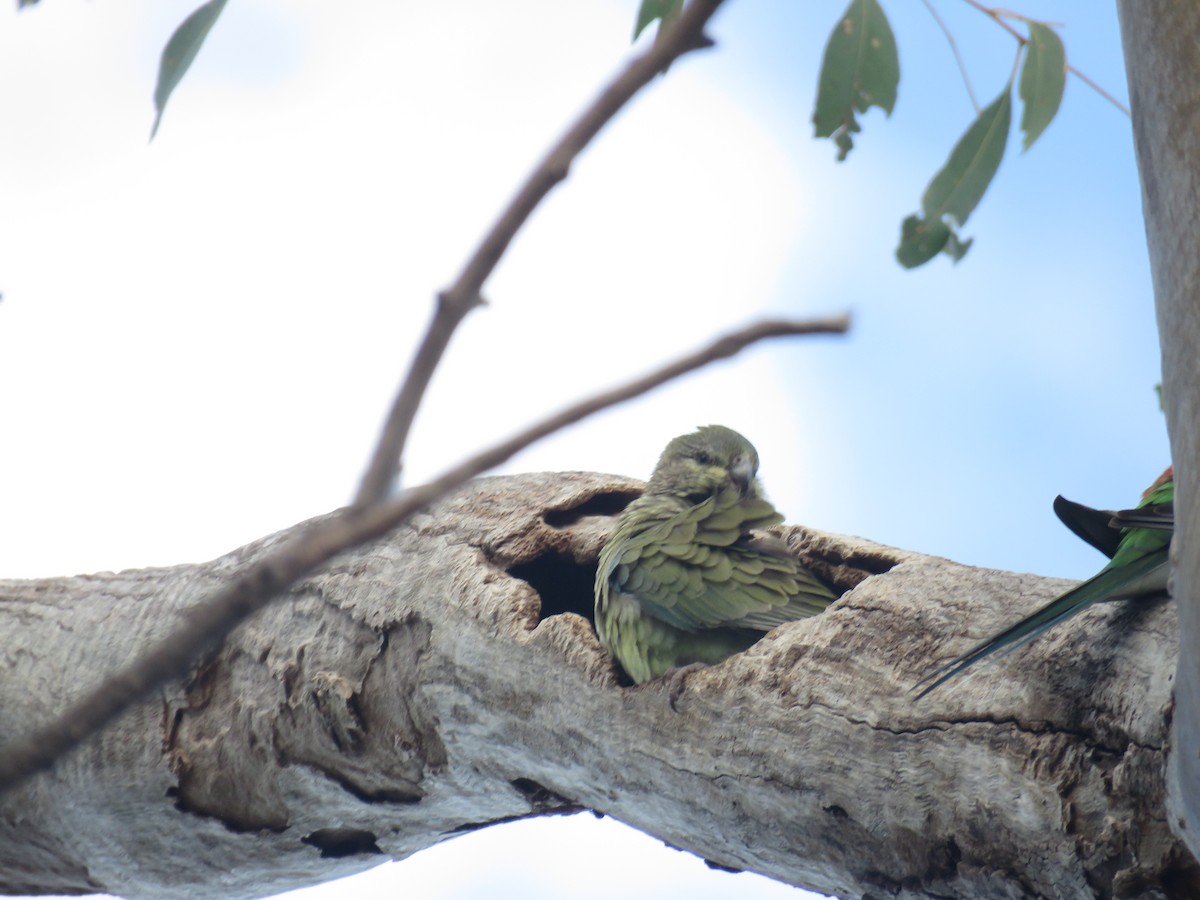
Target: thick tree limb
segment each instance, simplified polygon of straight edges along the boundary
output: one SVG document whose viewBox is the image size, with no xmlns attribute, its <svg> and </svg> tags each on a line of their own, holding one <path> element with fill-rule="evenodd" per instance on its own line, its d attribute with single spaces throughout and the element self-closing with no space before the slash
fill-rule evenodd
<svg viewBox="0 0 1200 900">
<path fill-rule="evenodd" d="M 8 892 L 105 890 L 138 897 L 256 896 L 357 871 L 491 822 L 585 808 L 608 814 L 709 859 L 846 897 L 1195 897 L 1196 869 L 1165 820 L 1163 773 L 1174 661 L 1175 617 L 1170 603 L 1095 609 L 1000 662 L 914 705 L 908 689 L 926 669 L 1064 588 L 1061 581 L 978 569 L 798 527 L 784 530 L 792 549 L 848 592 L 827 614 L 779 628 L 746 653 L 691 676 L 674 712 L 663 684 L 622 688 L 588 621 L 595 560 L 613 515 L 640 491 L 638 481 L 576 473 L 478 480 L 370 546 L 340 556 L 237 629 L 202 665 L 0 801 L 0 888 Z M 0 727 L 10 735 L 73 703 L 96 674 L 115 670 L 169 630 L 195 599 L 293 538 L 284 532 L 206 565 L 0 585 L 0 629 L 5 667 Z"/>
<path fill-rule="evenodd" d="M 154 643 L 146 645 L 129 662 L 52 719 L 0 748 L 0 790 L 50 765 L 85 737 L 100 729 L 148 691 L 188 670 L 193 660 L 300 577 L 349 548 L 380 537 L 425 506 L 479 474 L 503 462 L 536 441 L 601 410 L 633 398 L 714 361 L 731 357 L 750 344 L 773 337 L 845 332 L 850 325 L 847 316 L 807 322 L 763 321 L 723 336 L 711 344 L 636 379 L 580 401 L 548 417 L 512 437 L 474 455 L 425 485 L 410 490 L 394 500 L 365 507 L 349 508 L 311 523 L 219 584 L 210 584 L 207 596 L 193 595 L 194 604 L 179 614 L 183 623 Z M 22 735 L 20 731 L 6 731 L 4 735 Z"/>
<path fill-rule="evenodd" d="M 1200 857 L 1200 652 L 1200 603 L 1196 594 L 1200 579 L 1200 486 L 1193 480 L 1200 471 L 1200 352 L 1196 349 L 1200 328 L 1200 255 L 1195 241 L 1200 232 L 1200 43 L 1200 6 L 1184 0 L 1119 0 L 1119 9 L 1131 95 L 1134 131 L 1163 359 L 1164 400 L 1176 477 L 1176 529 L 1173 550 L 1173 592 L 1178 601 L 1183 639 L 1176 684 L 1176 710 L 1172 738 L 1169 818 L 1196 855 Z"/>
</svg>

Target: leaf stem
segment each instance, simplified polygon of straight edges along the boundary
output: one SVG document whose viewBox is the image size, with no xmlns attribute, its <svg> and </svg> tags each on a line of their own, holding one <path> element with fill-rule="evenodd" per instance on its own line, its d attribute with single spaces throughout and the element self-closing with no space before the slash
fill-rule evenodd
<svg viewBox="0 0 1200 900">
<path fill-rule="evenodd" d="M 1011 35 L 1023 46 L 1027 43 L 1029 39 L 1005 20 L 1011 18 L 1023 21 L 1030 21 L 1026 16 L 1006 9 L 989 7 L 976 0 L 964 0 L 965 3 L 986 15 Z M 1131 116 L 1129 108 L 1110 93 L 1098 85 L 1095 81 L 1072 65 L 1068 64 L 1067 71 L 1082 81 L 1099 95 L 1118 109 L 1127 117 Z"/>
<path fill-rule="evenodd" d="M 954 56 L 971 102 L 977 116 L 981 111 L 981 107 L 974 92 L 965 64 L 952 33 L 933 5 L 930 0 L 921 0 L 943 32 Z"/>
</svg>

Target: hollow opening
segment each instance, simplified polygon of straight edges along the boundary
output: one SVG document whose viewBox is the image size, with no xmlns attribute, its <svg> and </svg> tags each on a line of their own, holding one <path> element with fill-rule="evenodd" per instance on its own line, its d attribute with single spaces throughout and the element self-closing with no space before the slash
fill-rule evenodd
<svg viewBox="0 0 1200 900">
<path fill-rule="evenodd" d="M 383 853 L 376 843 L 376 834 L 366 830 L 342 827 L 319 829 L 301 838 L 302 842 L 318 849 L 322 858 L 343 858 L 349 856 L 364 854 L 378 855 Z"/>
<path fill-rule="evenodd" d="M 508 571 L 509 575 L 527 582 L 537 593 L 541 604 L 539 620 L 569 612 L 580 614 L 589 620 L 593 620 L 595 564 L 581 565 L 563 554 L 548 552 L 529 561 L 512 566 Z"/>
<path fill-rule="evenodd" d="M 588 517 L 614 517 L 621 512 L 635 499 L 640 495 L 641 491 L 617 491 L 596 494 L 577 505 L 568 508 L 548 510 L 543 517 L 543 521 L 552 528 L 561 529 L 569 527 Z"/>
</svg>

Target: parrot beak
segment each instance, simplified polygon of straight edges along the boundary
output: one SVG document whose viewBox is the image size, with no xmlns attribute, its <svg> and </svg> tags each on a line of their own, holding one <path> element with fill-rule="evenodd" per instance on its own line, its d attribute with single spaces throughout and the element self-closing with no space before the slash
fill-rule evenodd
<svg viewBox="0 0 1200 900">
<path fill-rule="evenodd" d="M 750 458 L 743 456 L 737 456 L 729 470 L 730 478 L 738 488 L 740 495 L 743 499 L 749 494 L 755 476 L 755 472 Z"/>
</svg>

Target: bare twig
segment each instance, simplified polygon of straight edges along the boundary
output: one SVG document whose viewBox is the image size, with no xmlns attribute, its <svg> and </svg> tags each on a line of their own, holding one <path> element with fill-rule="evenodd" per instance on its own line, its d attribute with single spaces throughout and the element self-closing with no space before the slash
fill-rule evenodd
<svg viewBox="0 0 1200 900">
<path fill-rule="evenodd" d="M 976 0 L 963 0 L 969 5 L 983 13 L 1011 34 L 1022 46 L 1028 42 L 1028 38 L 1007 22 L 1005 18 L 1013 18 L 1025 21 L 1032 21 L 1023 15 L 1006 9 L 989 7 Z M 1128 117 L 1131 115 L 1128 107 L 1086 75 L 1072 65 L 1068 64 L 1067 71 L 1074 75 Z"/>
<path fill-rule="evenodd" d="M 1128 117 L 1132 116 L 1128 107 L 1095 82 L 1088 76 L 1073 66 L 1068 65 L 1068 71 L 1074 75 L 1090 87 L 1097 93 L 1117 108 Z"/>
<path fill-rule="evenodd" d="M 1009 32 L 1021 45 L 1027 44 L 1028 38 L 1007 22 L 1004 15 L 1005 11 L 989 7 L 976 0 L 963 0 L 970 6 L 985 14 L 1005 30 Z"/>
<path fill-rule="evenodd" d="M 408 517 L 479 474 L 499 464 L 541 438 L 597 412 L 640 395 L 711 362 L 732 356 L 756 341 L 779 336 L 843 333 L 850 327 L 847 315 L 805 322 L 765 321 L 726 335 L 695 352 L 639 378 L 576 403 L 451 468 L 436 479 L 385 502 L 363 507 L 348 507 L 335 516 L 315 522 L 268 556 L 249 565 L 241 574 L 191 609 L 183 625 L 146 651 L 138 660 L 110 676 L 44 727 L 0 750 L 0 791 L 10 787 L 50 765 L 88 736 L 93 734 L 152 689 L 170 679 L 185 676 L 194 659 L 297 580 L 345 550 L 380 537 L 404 522 Z"/>
<path fill-rule="evenodd" d="M 981 109 L 971 84 L 969 76 L 953 35 L 946 24 L 932 4 L 931 0 L 922 0 L 927 9 L 943 32 L 955 58 L 972 105 L 977 115 L 980 113 Z"/>
<path fill-rule="evenodd" d="M 360 507 L 385 499 L 391 491 L 411 426 L 432 374 L 460 321 L 482 302 L 481 289 L 517 232 L 549 191 L 566 178 L 572 161 L 613 117 L 643 87 L 684 53 L 710 45 L 702 31 L 722 0 L 696 0 L 662 29 L 649 50 L 631 61 L 580 116 L 534 170 L 480 244 L 453 285 L 438 296 L 434 317 L 397 395 L 353 504 Z"/>
</svg>

